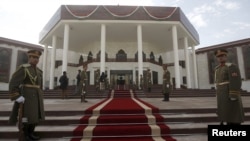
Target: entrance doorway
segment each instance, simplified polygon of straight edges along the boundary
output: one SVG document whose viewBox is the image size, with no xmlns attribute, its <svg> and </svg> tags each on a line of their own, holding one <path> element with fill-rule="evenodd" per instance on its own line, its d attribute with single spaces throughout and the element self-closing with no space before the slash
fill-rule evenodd
<svg viewBox="0 0 250 141">
<path fill-rule="evenodd" d="M 121 89 L 119 90 L 123 89 L 127 90 L 132 86 L 133 82 L 133 75 L 132 70 L 111 70 L 110 73 L 110 83 L 112 87 L 112 88 L 117 89 Z"/>
</svg>

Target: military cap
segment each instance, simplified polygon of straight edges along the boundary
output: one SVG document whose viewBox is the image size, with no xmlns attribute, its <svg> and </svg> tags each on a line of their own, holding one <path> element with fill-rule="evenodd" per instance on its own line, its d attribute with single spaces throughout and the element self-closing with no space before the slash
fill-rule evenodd
<svg viewBox="0 0 250 141">
<path fill-rule="evenodd" d="M 214 50 L 214 55 L 217 57 L 221 55 L 227 55 L 228 51 L 224 49 L 219 49 L 215 51 Z"/>
<path fill-rule="evenodd" d="M 28 56 L 33 56 L 40 57 L 42 53 L 41 51 L 37 50 L 30 50 L 27 52 Z"/>
</svg>

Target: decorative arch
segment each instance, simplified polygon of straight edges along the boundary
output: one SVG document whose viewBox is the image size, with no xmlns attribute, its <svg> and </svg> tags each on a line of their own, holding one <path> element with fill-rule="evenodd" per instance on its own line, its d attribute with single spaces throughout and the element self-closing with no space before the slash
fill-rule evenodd
<svg viewBox="0 0 250 141">
<path fill-rule="evenodd" d="M 127 55 L 124 50 L 120 49 L 116 55 L 116 61 L 127 61 Z"/>
</svg>

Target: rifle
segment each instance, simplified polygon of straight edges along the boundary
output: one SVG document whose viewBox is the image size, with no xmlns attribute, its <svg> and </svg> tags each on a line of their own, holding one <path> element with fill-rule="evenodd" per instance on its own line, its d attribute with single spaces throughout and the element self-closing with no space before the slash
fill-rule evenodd
<svg viewBox="0 0 250 141">
<path fill-rule="evenodd" d="M 18 122 L 19 136 L 19 141 L 23 141 L 24 137 L 23 124 L 22 120 L 23 116 L 23 103 L 19 103 L 18 116 Z"/>
</svg>

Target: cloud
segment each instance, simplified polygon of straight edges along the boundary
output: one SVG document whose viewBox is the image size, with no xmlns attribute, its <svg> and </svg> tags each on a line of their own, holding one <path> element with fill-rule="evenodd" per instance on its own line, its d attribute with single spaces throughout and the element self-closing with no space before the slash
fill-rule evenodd
<svg viewBox="0 0 250 141">
<path fill-rule="evenodd" d="M 192 23 L 193 23 L 195 27 L 200 28 L 198 27 L 203 27 L 207 26 L 207 21 L 205 21 L 204 16 L 201 14 L 190 13 L 190 14 L 187 15 L 187 16 Z"/>
<path fill-rule="evenodd" d="M 240 29 L 242 30 L 245 29 L 249 29 L 250 27 L 250 23 L 238 22 L 233 22 L 232 24 L 237 26 L 239 30 Z"/>
<path fill-rule="evenodd" d="M 225 8 L 225 9 L 230 10 L 236 10 L 240 8 L 240 4 L 237 2 L 233 2 L 221 0 L 217 0 L 213 3 L 218 7 Z"/>
</svg>

